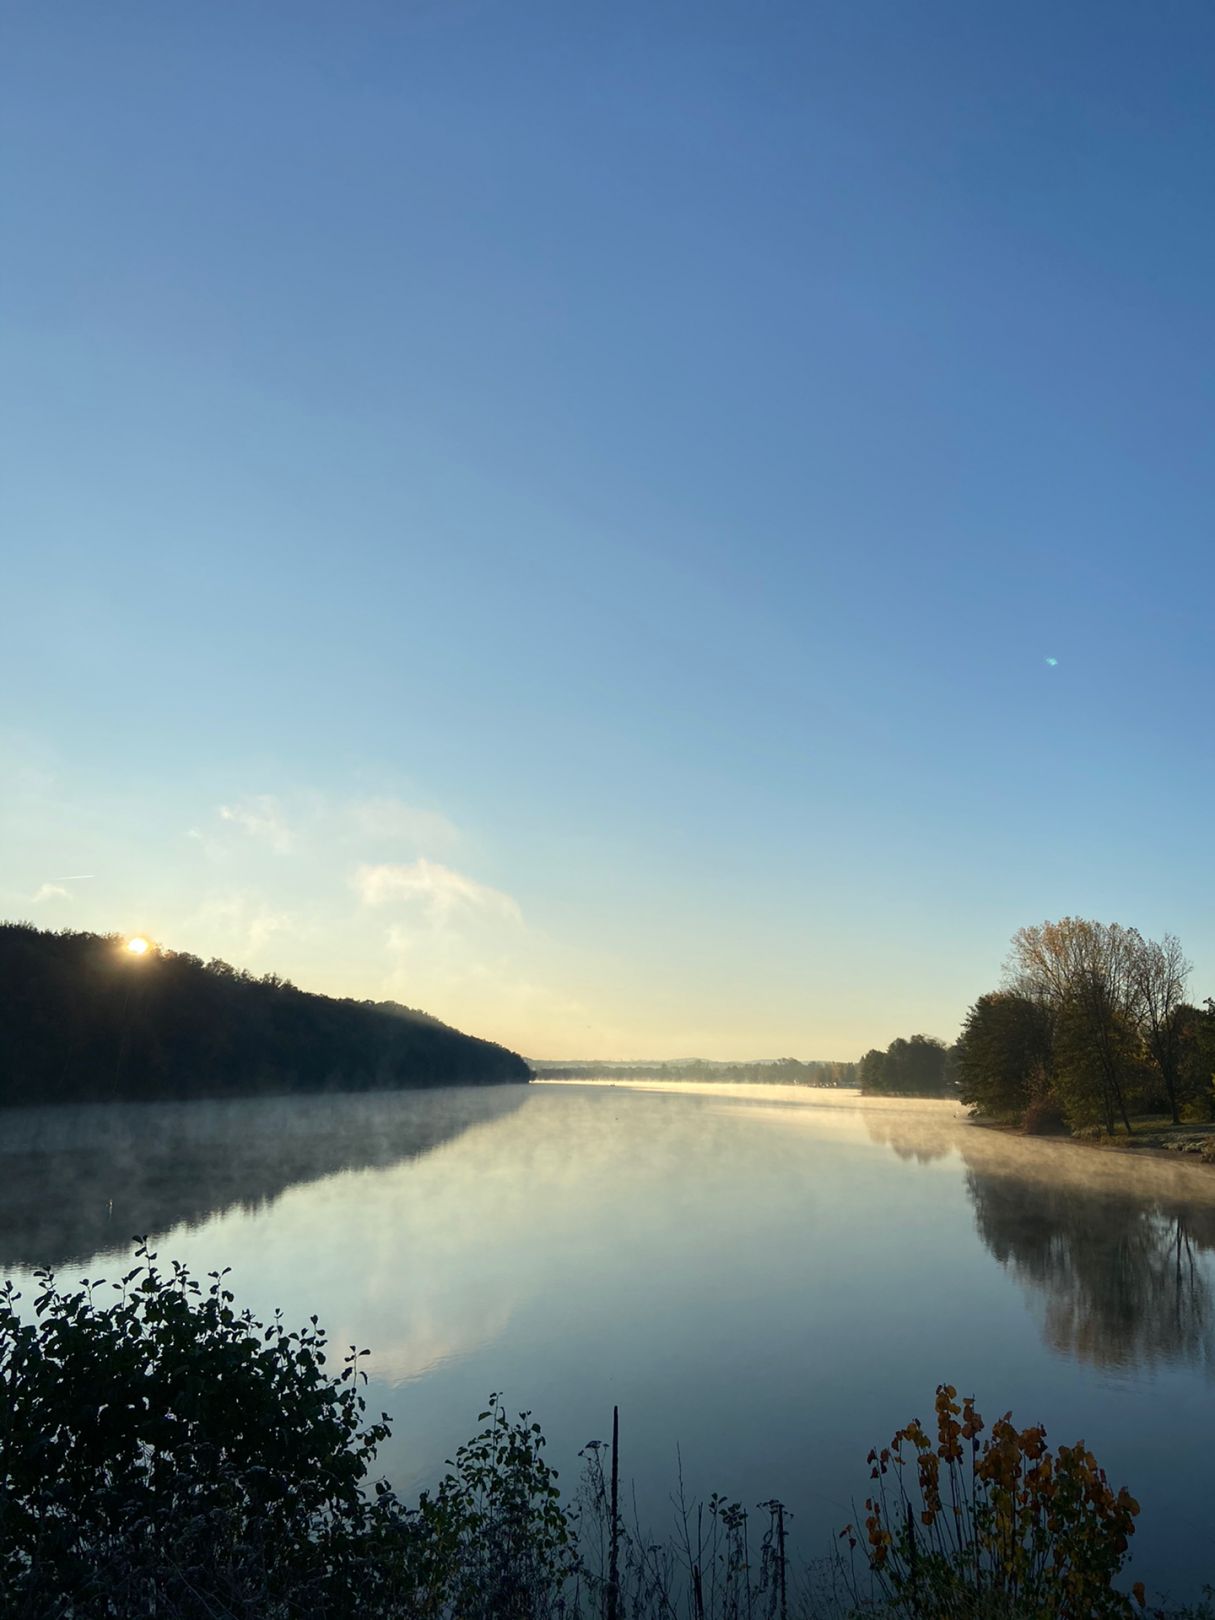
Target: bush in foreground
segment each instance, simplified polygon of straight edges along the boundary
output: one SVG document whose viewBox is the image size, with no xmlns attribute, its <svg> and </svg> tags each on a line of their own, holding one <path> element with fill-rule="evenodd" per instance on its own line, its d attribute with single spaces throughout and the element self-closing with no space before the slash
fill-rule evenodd
<svg viewBox="0 0 1215 1620">
<path fill-rule="evenodd" d="M 865 1503 L 864 1531 L 871 1593 L 885 1610 L 968 1620 L 972 1615 L 1032 1615 L 1067 1620 L 1103 1620 L 1131 1613 L 1129 1600 L 1112 1585 L 1123 1565 L 1139 1506 L 1124 1487 L 1115 1492 L 1091 1453 L 1081 1444 L 1050 1451 L 1041 1425 L 1018 1430 L 1006 1413 L 981 1441 L 984 1425 L 972 1398 L 958 1399 L 955 1387 L 942 1384 L 935 1395 L 936 1439 L 916 1420 L 898 1431 L 889 1446 L 868 1455 L 876 1491 Z M 1133 1596 L 1140 1609 L 1146 1605 L 1143 1586 L 1136 1583 Z M 842 1534 L 854 1550 L 858 1539 L 850 1525 Z"/>
<path fill-rule="evenodd" d="M 493 1396 L 480 1435 L 459 1450 L 439 1486 L 409 1507 L 371 1473 L 388 1418 L 367 1422 L 358 1351 L 350 1350 L 337 1374 L 326 1371 L 327 1343 L 315 1317 L 302 1332 L 238 1309 L 220 1271 L 200 1285 L 180 1264 L 163 1273 L 144 1242 L 121 1281 L 62 1291 L 46 1271 L 29 1317 L 11 1283 L 0 1290 L 0 1612 L 14 1620 L 295 1620 L 542 1620 L 594 1616 L 604 1620 L 788 1620 L 789 1615 L 880 1615 L 939 1620 L 985 1615 L 1006 1620 L 1119 1620 L 1143 1607 L 1116 1589 L 1138 1505 L 1113 1489 L 1083 1445 L 1050 1452 L 1041 1427 L 1018 1431 L 1006 1415 L 986 1437 L 972 1400 L 938 1389 L 936 1440 L 914 1421 L 871 1458 L 876 1491 L 866 1503 L 864 1532 L 845 1531 L 850 1552 L 797 1581 L 786 1552 L 786 1513 L 778 1501 L 761 1504 L 766 1529 L 754 1546 L 748 1511 L 722 1497 L 680 1511 L 675 1538 L 657 1545 L 618 1512 L 601 1444 L 587 1446 L 582 1492 L 564 1507 L 539 1427 L 525 1413 L 513 1422 Z"/>
<path fill-rule="evenodd" d="M 237 1310 L 222 1273 L 212 1273 L 205 1289 L 180 1264 L 163 1274 L 144 1243 L 135 1266 L 105 1295 L 100 1280 L 63 1292 L 44 1271 L 32 1319 L 22 1316 L 11 1282 L 0 1293 L 0 1612 L 12 1617 L 219 1617 L 534 1614 L 533 1593 L 561 1589 L 569 1566 L 569 1532 L 537 1425 L 509 1422 L 500 1404 L 484 1414 L 491 1426 L 461 1451 L 438 1489 L 407 1510 L 383 1481 L 366 1490 L 387 1419 L 366 1423 L 358 1351 L 350 1350 L 338 1375 L 326 1372 L 326 1339 L 315 1318 L 300 1332 Z"/>
</svg>

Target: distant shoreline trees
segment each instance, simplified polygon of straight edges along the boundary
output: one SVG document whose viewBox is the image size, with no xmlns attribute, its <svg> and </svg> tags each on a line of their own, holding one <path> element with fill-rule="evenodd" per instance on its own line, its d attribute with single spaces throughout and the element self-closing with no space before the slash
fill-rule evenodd
<svg viewBox="0 0 1215 1620">
<path fill-rule="evenodd" d="M 1030 1130 L 1097 1127 L 1112 1135 L 1119 1126 L 1132 1135 L 1134 1116 L 1165 1114 L 1177 1125 L 1186 1116 L 1209 1120 L 1215 1112 L 1212 1077 L 1215 1066 L 1215 1004 L 1208 1000 L 1204 1011 L 1185 999 L 1189 965 L 1175 936 L 1146 940 L 1136 929 L 1067 916 L 1022 929 L 1014 935 L 1003 988 L 981 996 L 970 1009 L 955 1051 L 962 1098 L 979 1117 L 1020 1121 Z"/>
<path fill-rule="evenodd" d="M 531 1070 L 521 1057 L 494 1043 L 463 1034 L 422 1012 L 391 1003 L 338 999 L 304 992 L 273 974 L 257 978 L 224 962 L 151 946 L 136 956 L 120 937 L 68 931 L 49 933 L 27 924 L 3 923 L 0 927 L 0 1104 L 243 1096 L 528 1081 Z"/>
<path fill-rule="evenodd" d="M 533 1060 L 532 1066 L 538 1077 L 546 1079 L 577 1080 L 599 1079 L 761 1084 L 785 1084 L 832 1088 L 850 1088 L 856 1085 L 857 1066 L 854 1062 L 822 1060 L 803 1060 L 788 1057 L 779 1059 L 736 1062 L 696 1059 L 643 1061 L 566 1061 Z"/>
<path fill-rule="evenodd" d="M 859 1087 L 864 1095 L 939 1097 L 956 1094 L 950 1050 L 941 1039 L 916 1033 L 909 1038 L 896 1038 L 884 1052 L 874 1048 L 864 1054 L 857 1067 Z"/>
</svg>

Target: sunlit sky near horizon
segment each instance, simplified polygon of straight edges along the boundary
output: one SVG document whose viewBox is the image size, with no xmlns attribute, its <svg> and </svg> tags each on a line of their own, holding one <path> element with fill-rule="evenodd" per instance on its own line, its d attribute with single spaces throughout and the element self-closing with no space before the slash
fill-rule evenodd
<svg viewBox="0 0 1215 1620">
<path fill-rule="evenodd" d="M 1215 994 L 1211 856 L 1215 465 L 1215 11 L 1203 4 L 679 5 L 273 0 L 247 7 L 16 0 L 0 13 L 0 578 L 0 916 L 135 934 L 343 995 L 392 996 L 535 1056 L 849 1057 L 917 1029 L 953 1038 L 968 1003 L 995 983 L 1014 928 L 1068 912 L 1179 934 L 1195 963 L 1194 994 Z"/>
</svg>

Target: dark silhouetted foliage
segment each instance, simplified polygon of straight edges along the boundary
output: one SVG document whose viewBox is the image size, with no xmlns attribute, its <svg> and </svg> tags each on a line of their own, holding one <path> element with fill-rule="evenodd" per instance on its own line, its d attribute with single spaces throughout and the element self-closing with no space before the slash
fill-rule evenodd
<svg viewBox="0 0 1215 1620">
<path fill-rule="evenodd" d="M 1007 1414 L 989 1427 L 951 1385 L 937 1389 L 935 1436 L 914 1420 L 870 1460 L 873 1482 L 862 1532 L 847 1527 L 840 1538 L 862 1557 L 835 1560 L 835 1598 L 824 1607 L 792 1589 L 784 1507 L 776 1498 L 757 1505 L 769 1528 L 756 1548 L 746 1507 L 716 1493 L 701 1507 L 678 1496 L 675 1540 L 657 1545 L 619 1510 L 603 1467 L 604 1445 L 590 1441 L 581 1496 L 564 1506 L 539 1426 L 525 1412 L 513 1421 L 493 1394 L 479 1435 L 458 1449 L 441 1481 L 409 1507 L 372 1470 L 389 1420 L 366 1421 L 358 1350 L 349 1351 L 338 1374 L 328 1370 L 326 1337 L 315 1318 L 300 1332 L 239 1309 L 221 1271 L 200 1285 L 179 1263 L 163 1272 L 143 1241 L 133 1266 L 115 1285 L 97 1281 L 62 1290 L 49 1272 L 38 1272 L 39 1295 L 26 1303 L 11 1282 L 0 1288 L 0 1612 L 14 1620 L 468 1620 L 667 1620 L 684 1613 L 701 1620 L 842 1620 L 842 1616 L 1033 1620 L 1129 1620 L 1133 1603 L 1116 1588 L 1139 1505 L 1110 1482 L 1083 1444 L 1049 1452 L 1041 1426 L 1018 1431 Z"/>
<path fill-rule="evenodd" d="M 536 1616 L 549 1593 L 561 1590 L 572 1567 L 571 1537 L 538 1425 L 510 1419 L 493 1396 L 487 1429 L 458 1451 L 449 1473 L 411 1509 L 399 1503 L 386 1481 L 367 1492 L 378 1445 L 390 1432 L 386 1418 L 367 1424 L 356 1349 L 346 1355 L 341 1373 L 328 1372 L 326 1338 L 315 1317 L 302 1332 L 239 1310 L 221 1272 L 201 1286 L 179 1263 L 162 1273 L 144 1242 L 122 1280 L 61 1290 L 50 1272 L 37 1273 L 41 1290 L 28 1314 L 11 1282 L 0 1288 L 0 1613 L 22 1619 L 116 1620 L 131 1616 L 203 1620 L 308 1616 L 312 1620 L 461 1616 L 463 1620 Z"/>
<path fill-rule="evenodd" d="M 823 1060 L 803 1060 L 787 1057 L 781 1059 L 732 1062 L 699 1059 L 643 1061 L 535 1061 L 532 1065 L 538 1076 L 550 1079 L 583 1080 L 599 1079 L 761 1084 L 787 1084 L 834 1088 L 855 1087 L 857 1064 L 850 1062 Z"/>
<path fill-rule="evenodd" d="M 871 1048 L 858 1064 L 858 1081 L 863 1094 L 870 1095 L 942 1096 L 956 1094 L 948 1047 L 938 1039 L 917 1033 L 908 1039 L 896 1038 L 884 1052 Z"/>
<path fill-rule="evenodd" d="M 1012 991 L 998 991 L 981 996 L 968 1012 L 956 1049 L 961 1098 L 981 1117 L 995 1119 L 1022 1119 L 1034 1101 L 1045 1102 L 1054 1087 L 1054 1013 L 1048 1001 Z M 1039 1108 L 1035 1117 L 1047 1117 Z"/>
<path fill-rule="evenodd" d="M 979 1118 L 1019 1120 L 1040 1135 L 1061 1118 L 1073 1130 L 1123 1128 L 1130 1136 L 1134 1117 L 1168 1114 L 1173 1124 L 1215 1117 L 1215 1014 L 1209 1001 L 1204 1012 L 1184 1000 L 1190 966 L 1175 935 L 1148 940 L 1135 929 L 1071 916 L 1020 929 L 1014 936 L 1003 989 L 981 996 L 970 1010 L 955 1051 L 962 1096 Z"/>
<path fill-rule="evenodd" d="M 273 975 L 258 979 L 225 963 L 153 947 L 139 957 L 127 952 L 120 937 L 75 932 L 49 933 L 21 923 L 0 925 L 0 1104 L 196 1096 L 217 1097 L 295 1092 L 526 1081 L 531 1073 L 523 1059 L 496 1044 L 462 1034 L 423 1013 L 391 1003 L 362 1002 L 306 993 Z"/>
</svg>

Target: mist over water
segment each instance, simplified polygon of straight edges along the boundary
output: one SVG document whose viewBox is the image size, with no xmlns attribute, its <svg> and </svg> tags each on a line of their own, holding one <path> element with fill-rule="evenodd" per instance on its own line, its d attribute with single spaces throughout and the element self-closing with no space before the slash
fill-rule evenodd
<svg viewBox="0 0 1215 1620">
<path fill-rule="evenodd" d="M 149 1232 L 163 1260 L 182 1259 L 200 1273 L 228 1264 L 239 1302 L 301 1322 L 316 1311 L 338 1355 L 348 1343 L 370 1346 L 368 1406 L 397 1420 L 382 1469 L 405 1490 L 425 1485 L 473 1428 L 490 1389 L 539 1416 L 564 1482 L 573 1483 L 579 1446 L 608 1432 L 613 1402 L 622 1408 L 622 1461 L 643 1521 L 666 1529 L 678 1447 L 691 1492 L 723 1491 L 751 1505 L 775 1493 L 791 1505 L 800 1553 L 819 1555 L 866 1490 L 865 1452 L 912 1415 L 926 1415 L 938 1380 L 975 1394 L 988 1421 L 1010 1407 L 1021 1422 L 1044 1420 L 1054 1442 L 1085 1438 L 1116 1483 L 1128 1483 L 1143 1502 L 1132 1573 L 1183 1597 L 1215 1573 L 1198 1507 L 1215 1346 L 1215 1171 L 1181 1160 L 1108 1154 L 978 1129 L 952 1103 L 870 1100 L 800 1088 L 552 1084 L 368 1096 L 8 1111 L 0 1140 L 0 1259 L 25 1287 L 33 1265 L 63 1266 L 66 1275 L 116 1276 L 132 1233 Z"/>
</svg>

